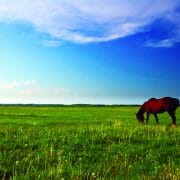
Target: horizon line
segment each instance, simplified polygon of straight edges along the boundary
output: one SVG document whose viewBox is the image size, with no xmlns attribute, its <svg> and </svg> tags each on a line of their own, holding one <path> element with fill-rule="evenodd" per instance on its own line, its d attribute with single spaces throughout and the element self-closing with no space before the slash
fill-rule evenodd
<svg viewBox="0 0 180 180">
<path fill-rule="evenodd" d="M 91 104 L 87 103 L 88 104 L 80 103 L 68 104 L 64 104 L 48 103 L 0 103 L 0 106 L 12 106 L 10 105 L 15 106 L 137 106 L 141 105 L 136 103 L 132 104 L 133 103 L 125 104 L 101 104 L 91 103 L 93 104 L 89 103 Z"/>
</svg>

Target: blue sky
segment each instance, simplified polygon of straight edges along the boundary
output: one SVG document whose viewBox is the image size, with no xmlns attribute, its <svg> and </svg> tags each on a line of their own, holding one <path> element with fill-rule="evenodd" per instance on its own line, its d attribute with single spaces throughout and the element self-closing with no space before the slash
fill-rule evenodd
<svg viewBox="0 0 180 180">
<path fill-rule="evenodd" d="M 79 0 L 75 1 L 71 0 L 35 0 L 37 1 L 24 0 L 15 3 L 13 0 L 0 0 L 0 77 L 0 103 L 50 103 L 71 104 L 76 103 L 121 104 L 132 104 L 141 103 L 148 98 L 153 97 L 171 96 L 180 98 L 180 25 L 178 20 L 180 15 L 179 9 L 180 5 L 180 0 L 158 0 L 155 2 L 151 0 L 130 1 L 124 0 L 119 1 L 117 0 L 98 2 L 94 0 Z"/>
</svg>

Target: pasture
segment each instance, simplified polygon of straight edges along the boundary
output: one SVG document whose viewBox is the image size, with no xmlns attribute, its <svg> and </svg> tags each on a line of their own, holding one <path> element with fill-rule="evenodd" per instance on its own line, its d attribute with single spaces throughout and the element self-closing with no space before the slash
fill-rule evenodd
<svg viewBox="0 0 180 180">
<path fill-rule="evenodd" d="M 135 114 L 139 108 L 135 106 L 114 106 L 96 107 L 90 106 L 78 107 L 52 107 L 44 106 L 40 107 L 30 106 L 25 107 L 21 106 L 0 106 L 0 177 L 3 178 L 13 177 L 13 179 L 107 179 L 124 179 L 128 178 L 141 179 L 178 179 L 180 176 L 180 108 L 178 108 L 176 113 L 177 119 L 177 128 L 171 128 L 171 120 L 167 113 L 158 115 L 160 124 L 157 127 L 154 117 L 150 115 L 149 125 L 137 125 L 135 118 Z"/>
</svg>

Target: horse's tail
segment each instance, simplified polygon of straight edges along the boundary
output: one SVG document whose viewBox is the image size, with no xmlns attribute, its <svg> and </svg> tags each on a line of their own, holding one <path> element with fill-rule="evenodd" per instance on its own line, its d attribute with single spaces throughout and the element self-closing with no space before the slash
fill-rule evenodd
<svg viewBox="0 0 180 180">
<path fill-rule="evenodd" d="M 178 108 L 180 105 L 180 100 L 177 98 L 173 99 L 175 100 L 174 103 L 175 106 L 173 107 Z"/>
<path fill-rule="evenodd" d="M 177 107 L 180 106 L 180 100 L 178 99 L 177 98 L 178 104 L 177 102 Z"/>
</svg>

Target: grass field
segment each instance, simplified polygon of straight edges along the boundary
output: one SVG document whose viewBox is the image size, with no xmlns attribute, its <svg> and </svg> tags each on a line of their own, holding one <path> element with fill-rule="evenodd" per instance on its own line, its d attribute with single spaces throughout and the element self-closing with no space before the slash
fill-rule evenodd
<svg viewBox="0 0 180 180">
<path fill-rule="evenodd" d="M 46 106 L 42 107 L 34 107 L 0 106 L 0 178 L 27 179 L 154 179 L 179 179 L 180 175 L 180 108 L 176 111 L 177 117 L 177 128 L 171 128 L 171 122 L 170 117 L 166 113 L 159 115 L 160 126 L 156 126 L 153 115 L 150 119 L 148 126 L 144 125 L 138 126 L 135 117 L 138 107 L 129 106 L 115 107 L 50 107 Z"/>
</svg>

